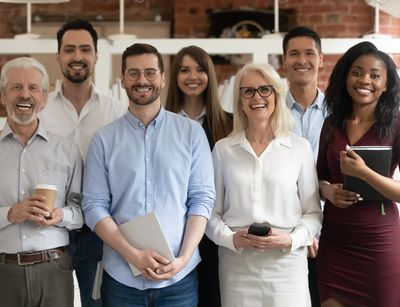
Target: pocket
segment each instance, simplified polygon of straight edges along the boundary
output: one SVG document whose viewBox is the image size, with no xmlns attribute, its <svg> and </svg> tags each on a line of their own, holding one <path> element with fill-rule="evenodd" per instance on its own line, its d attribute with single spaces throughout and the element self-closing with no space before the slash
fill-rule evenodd
<svg viewBox="0 0 400 307">
<path fill-rule="evenodd" d="M 67 173 L 60 171 L 50 170 L 44 169 L 46 170 L 41 170 L 39 171 L 37 180 L 36 184 L 46 184 L 55 185 L 58 189 L 56 198 L 55 207 L 55 208 L 59 208 L 64 207 L 65 201 L 65 195 L 68 183 L 68 177 Z"/>
<path fill-rule="evenodd" d="M 54 260 L 51 261 L 54 265 L 59 271 L 64 273 L 68 273 L 73 271 L 73 268 L 71 260 L 68 254 L 68 252 L 64 252 L 64 254 L 61 258 Z"/>
</svg>

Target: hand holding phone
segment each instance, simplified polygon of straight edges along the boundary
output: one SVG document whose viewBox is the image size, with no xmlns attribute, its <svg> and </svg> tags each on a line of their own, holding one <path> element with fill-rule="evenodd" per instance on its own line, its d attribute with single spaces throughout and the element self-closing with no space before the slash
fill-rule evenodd
<svg viewBox="0 0 400 307">
<path fill-rule="evenodd" d="M 254 223 L 249 227 L 248 232 L 248 234 L 250 234 L 258 236 L 265 236 L 269 233 L 271 228 L 268 223 Z"/>
</svg>

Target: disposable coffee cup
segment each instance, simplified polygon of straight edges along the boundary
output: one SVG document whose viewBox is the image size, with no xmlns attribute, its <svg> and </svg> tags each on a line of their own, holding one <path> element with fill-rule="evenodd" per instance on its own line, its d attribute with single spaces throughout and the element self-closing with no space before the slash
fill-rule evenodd
<svg viewBox="0 0 400 307">
<path fill-rule="evenodd" d="M 37 195 L 41 195 L 46 197 L 45 203 L 48 208 L 49 212 L 51 212 L 54 210 L 55 202 L 58 190 L 56 186 L 55 185 L 43 184 L 37 184 L 35 188 L 35 194 Z"/>
</svg>

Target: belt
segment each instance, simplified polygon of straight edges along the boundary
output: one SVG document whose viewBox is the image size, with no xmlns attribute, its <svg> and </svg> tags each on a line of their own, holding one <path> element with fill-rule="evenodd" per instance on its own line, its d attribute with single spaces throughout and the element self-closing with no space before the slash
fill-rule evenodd
<svg viewBox="0 0 400 307">
<path fill-rule="evenodd" d="M 62 257 L 66 251 L 66 247 L 58 247 L 51 249 L 46 250 L 31 252 L 22 252 L 14 254 L 10 254 L 2 253 L 0 255 L 0 263 L 6 263 L 20 265 L 31 265 L 39 263 L 49 262 L 49 261 L 58 259 Z"/>
</svg>

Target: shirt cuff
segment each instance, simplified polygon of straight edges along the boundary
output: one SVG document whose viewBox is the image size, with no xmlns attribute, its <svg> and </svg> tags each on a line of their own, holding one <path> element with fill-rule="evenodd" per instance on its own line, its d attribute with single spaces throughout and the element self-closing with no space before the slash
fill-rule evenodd
<svg viewBox="0 0 400 307">
<path fill-rule="evenodd" d="M 189 216 L 192 215 L 196 215 L 205 217 L 208 221 L 209 220 L 211 215 L 211 211 L 212 205 L 211 207 L 203 204 L 199 204 L 197 205 L 193 205 L 189 207 L 187 215 Z"/>
<path fill-rule="evenodd" d="M 90 210 L 85 216 L 85 221 L 87 226 L 93 231 L 94 231 L 95 226 L 103 219 L 111 216 L 110 213 L 105 210 L 103 210 L 97 209 L 95 213 L 93 213 L 89 214 Z"/>
<path fill-rule="evenodd" d="M 292 244 L 290 250 L 291 251 L 293 251 L 303 246 L 304 246 L 308 245 L 307 240 L 305 237 L 306 235 L 303 230 L 299 229 L 297 229 L 288 236 L 290 236 L 292 240 Z M 310 243 L 312 243 L 311 241 Z"/>
<path fill-rule="evenodd" d="M 56 226 L 61 227 L 66 227 L 70 225 L 71 225 L 73 216 L 73 214 L 71 210 L 68 210 L 68 208 L 64 207 L 65 208 L 61 208 L 61 209 L 63 213 L 63 217 L 62 221 L 56 224 Z"/>
</svg>

